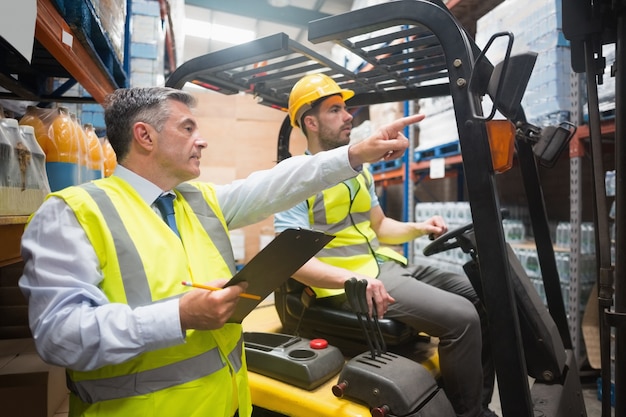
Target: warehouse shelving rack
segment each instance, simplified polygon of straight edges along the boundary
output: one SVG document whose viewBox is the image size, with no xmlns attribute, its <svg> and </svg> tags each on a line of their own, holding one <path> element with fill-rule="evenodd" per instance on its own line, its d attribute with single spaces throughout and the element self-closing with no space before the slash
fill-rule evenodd
<svg viewBox="0 0 626 417">
<path fill-rule="evenodd" d="M 37 12 L 32 63 L 28 62 L 9 46 L 3 43 L 0 48 L 3 58 L 0 64 L 0 85 L 9 91 L 0 94 L 0 98 L 46 102 L 102 102 L 107 94 L 120 87 L 126 86 L 127 82 L 126 70 L 111 48 L 103 29 L 96 24 L 97 19 L 87 0 L 62 1 L 58 0 L 37 0 Z M 76 82 L 83 86 L 92 97 L 75 97 L 61 96 Z M 49 94 L 47 85 L 48 81 L 55 78 L 66 78 L 70 80 L 56 91 Z M 65 33 L 71 35 L 75 40 L 69 44 L 62 40 Z"/>
</svg>

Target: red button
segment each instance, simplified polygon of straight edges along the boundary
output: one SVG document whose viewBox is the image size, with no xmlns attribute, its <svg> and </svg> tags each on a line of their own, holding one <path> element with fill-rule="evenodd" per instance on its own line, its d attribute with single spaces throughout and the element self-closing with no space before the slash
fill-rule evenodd
<svg viewBox="0 0 626 417">
<path fill-rule="evenodd" d="M 328 347 L 328 343 L 327 340 L 323 339 L 314 339 L 310 341 L 310 347 L 313 349 L 324 349 Z"/>
</svg>

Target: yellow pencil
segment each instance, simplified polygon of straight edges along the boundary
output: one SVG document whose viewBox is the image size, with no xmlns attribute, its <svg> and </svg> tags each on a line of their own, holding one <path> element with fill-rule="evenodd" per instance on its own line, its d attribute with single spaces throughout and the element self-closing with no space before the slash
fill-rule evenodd
<svg viewBox="0 0 626 417">
<path fill-rule="evenodd" d="M 202 284 L 184 281 L 182 281 L 182 285 L 197 288 L 214 291 L 222 290 L 224 288 L 215 287 Z M 261 300 L 261 297 L 257 295 L 245 293 L 242 293 L 238 295 L 243 298 L 246 298 L 254 300 Z"/>
</svg>

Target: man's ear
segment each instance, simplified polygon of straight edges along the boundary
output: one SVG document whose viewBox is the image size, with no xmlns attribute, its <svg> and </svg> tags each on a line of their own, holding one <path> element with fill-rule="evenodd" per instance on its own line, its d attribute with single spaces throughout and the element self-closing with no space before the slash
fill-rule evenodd
<svg viewBox="0 0 626 417">
<path fill-rule="evenodd" d="M 138 145 L 146 149 L 152 149 L 153 145 L 152 133 L 154 133 L 154 129 L 148 124 L 143 122 L 137 122 L 133 127 L 133 136 Z"/>
<path fill-rule="evenodd" d="M 307 131 L 317 131 L 318 127 L 318 123 L 317 118 L 312 115 L 307 115 L 303 118 L 302 122 L 306 127 Z"/>
</svg>

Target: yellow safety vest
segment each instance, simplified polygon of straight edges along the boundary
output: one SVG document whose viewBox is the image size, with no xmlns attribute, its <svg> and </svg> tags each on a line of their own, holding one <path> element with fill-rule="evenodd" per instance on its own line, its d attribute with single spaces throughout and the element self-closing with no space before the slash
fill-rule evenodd
<svg viewBox="0 0 626 417">
<path fill-rule="evenodd" d="M 369 171 L 364 171 L 355 178 L 329 188 L 307 200 L 309 211 L 309 223 L 313 229 L 320 230 L 335 236 L 333 240 L 317 254 L 317 258 L 324 263 L 343 268 L 371 277 L 377 277 L 379 273 L 378 263 L 377 259 L 391 259 L 406 265 L 407 259 L 389 247 L 381 247 L 375 232 L 372 228 L 370 219 L 371 203 L 369 188 L 373 180 Z M 343 289 L 330 289 L 313 287 L 318 298 L 326 297 L 343 293 Z"/>
<path fill-rule="evenodd" d="M 110 177 L 79 186 L 68 188 L 52 194 L 65 200 L 72 209 L 96 252 L 105 278 L 99 285 L 111 303 L 123 303 L 135 308 L 180 296 L 190 289 L 181 285 L 181 281 L 204 281 L 233 276 L 235 266 L 226 224 L 212 187 L 203 183 L 184 184 L 176 188 L 177 198 L 174 202 L 177 225 L 181 236 L 180 240 L 129 184 L 117 177 Z M 227 324 L 219 330 L 205 331 L 187 330 L 184 344 L 144 353 L 126 362 L 89 371 L 67 370 L 70 392 L 70 416 L 232 416 L 238 406 L 240 416 L 250 416 L 252 410 L 243 345 L 241 324 Z"/>
</svg>

